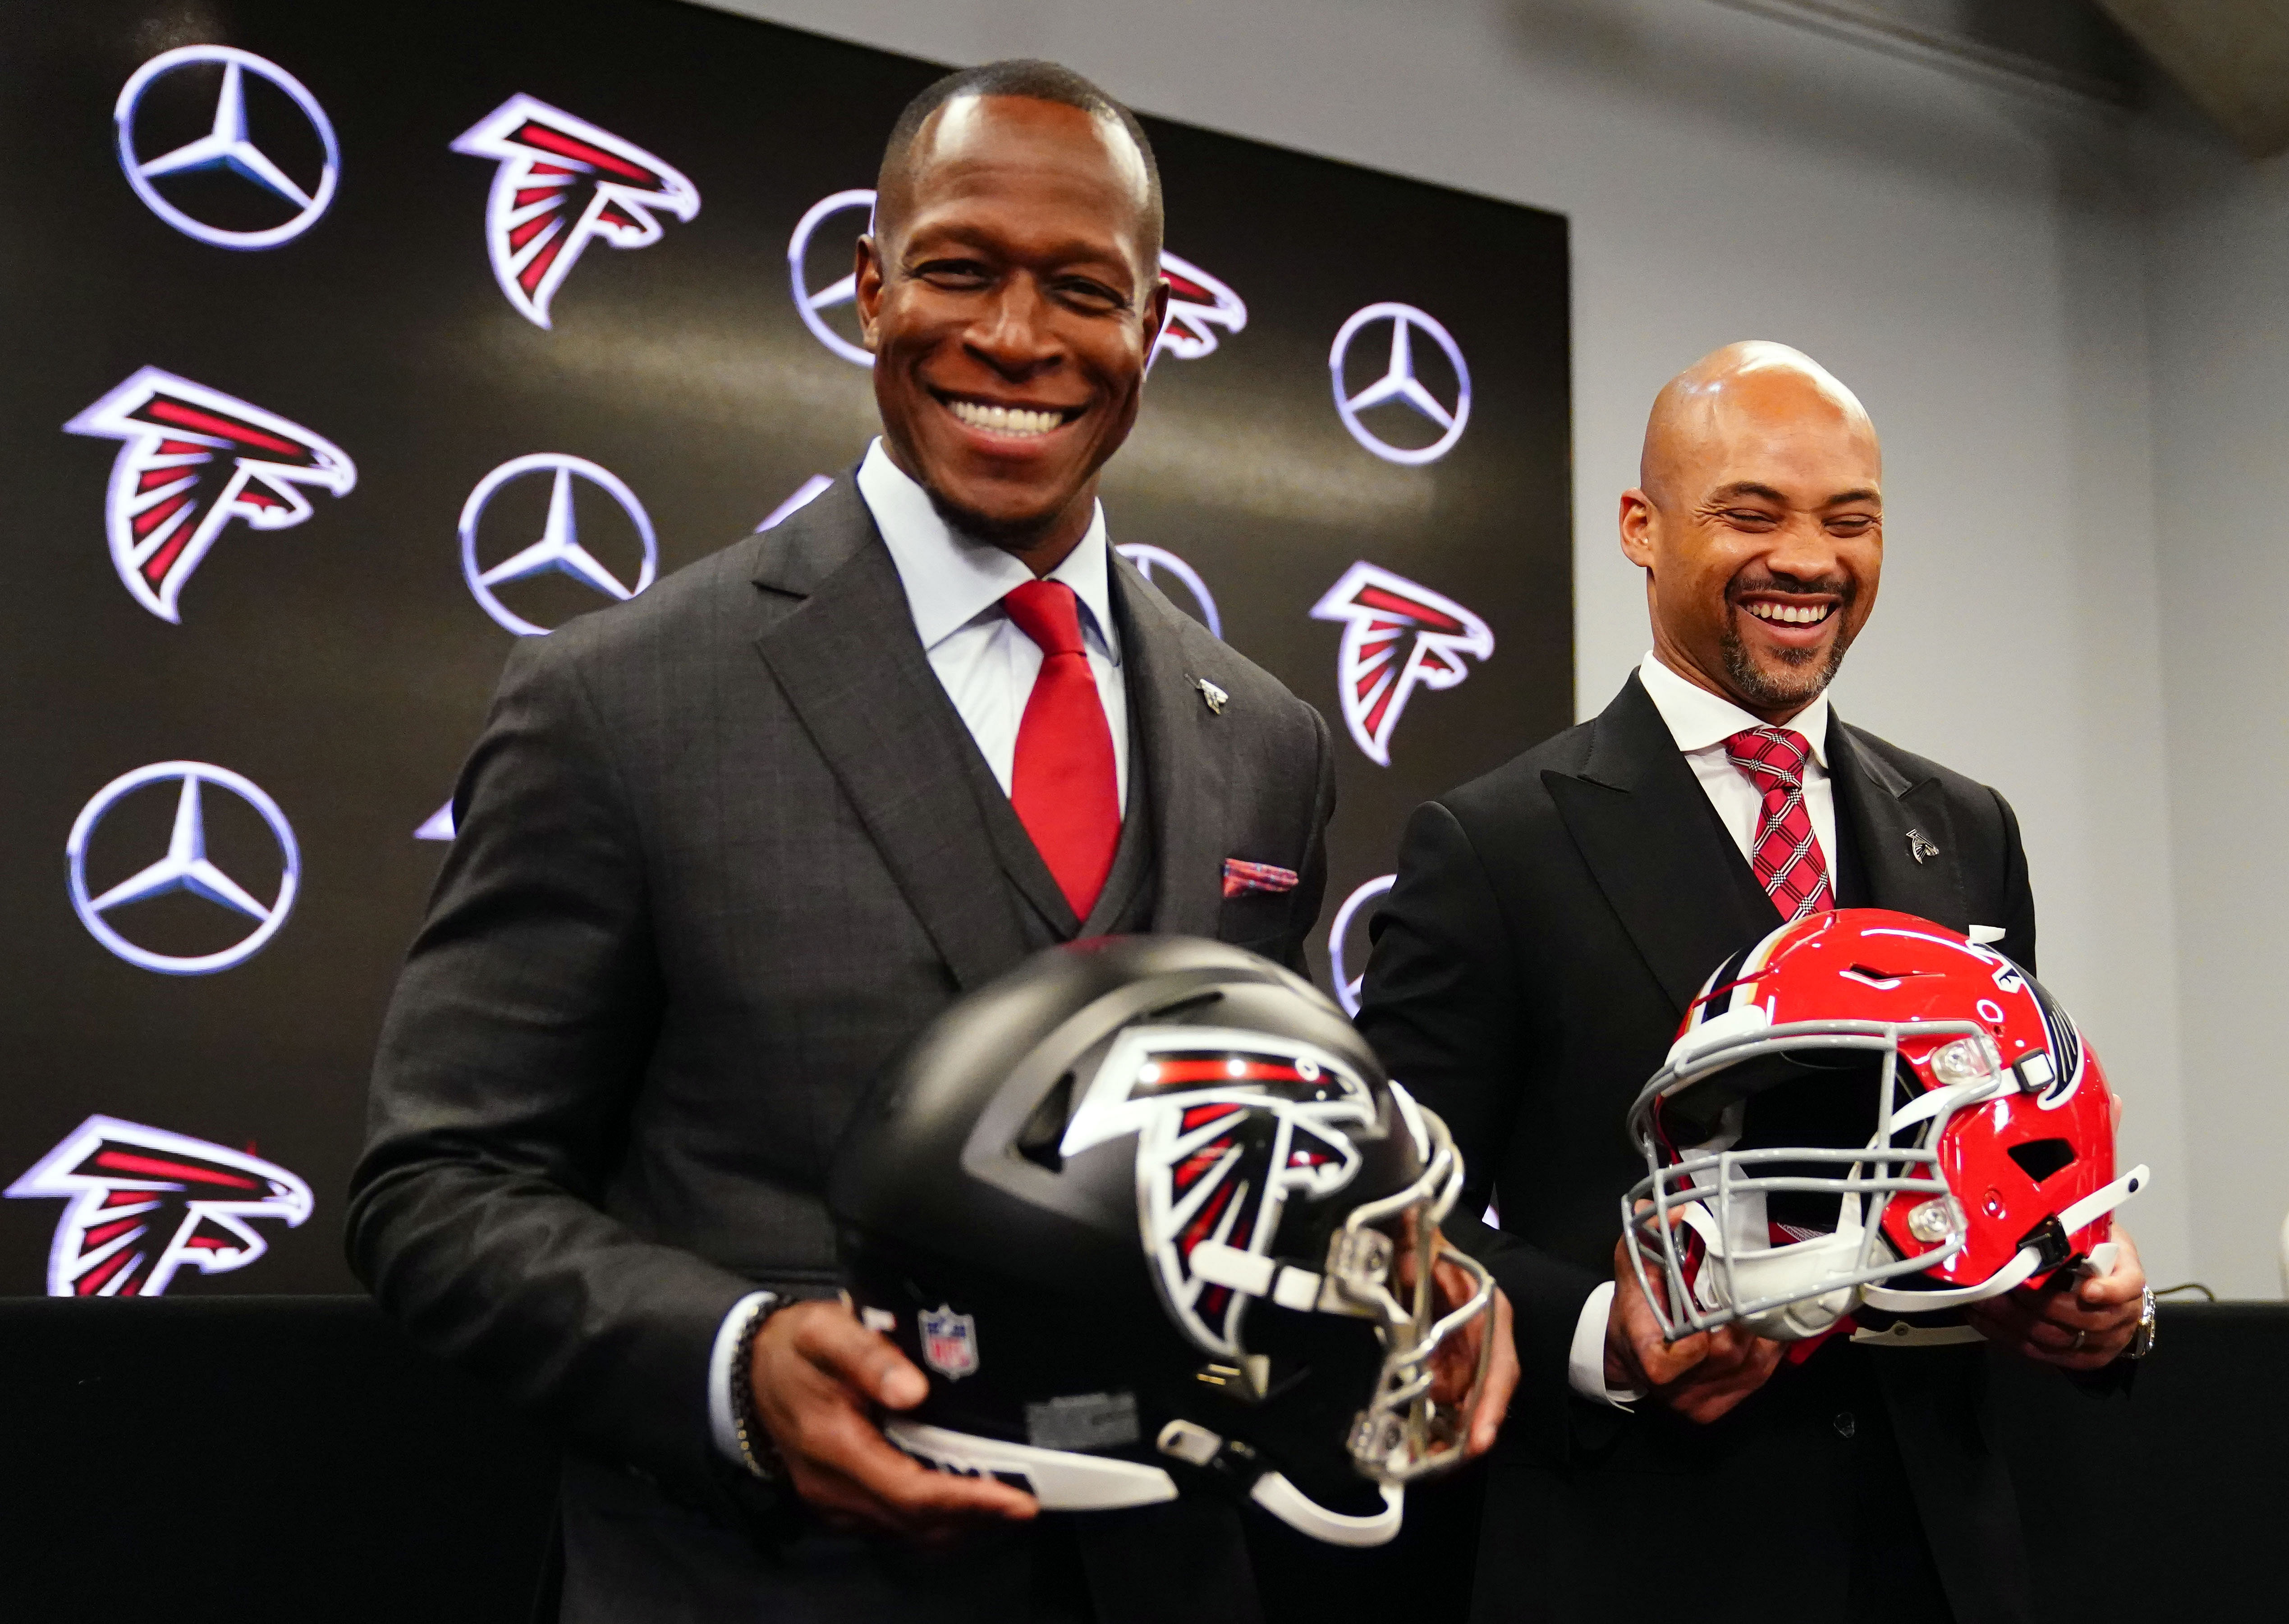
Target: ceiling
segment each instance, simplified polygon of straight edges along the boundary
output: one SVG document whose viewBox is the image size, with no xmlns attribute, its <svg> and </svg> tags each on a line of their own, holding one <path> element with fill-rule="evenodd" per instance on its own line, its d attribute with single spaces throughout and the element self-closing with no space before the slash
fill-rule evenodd
<svg viewBox="0 0 2289 1624">
<path fill-rule="evenodd" d="M 2141 103 L 2157 74 L 2171 81 L 2253 159 L 2289 150 L 2289 0 L 1720 0 L 1720 4 L 1775 17 L 1958 71 L 2125 107 Z"/>
</svg>

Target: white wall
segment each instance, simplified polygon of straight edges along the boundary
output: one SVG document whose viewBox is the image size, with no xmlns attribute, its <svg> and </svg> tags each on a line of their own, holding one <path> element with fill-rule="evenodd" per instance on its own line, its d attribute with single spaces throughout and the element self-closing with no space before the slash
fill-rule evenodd
<svg viewBox="0 0 2289 1624">
<path fill-rule="evenodd" d="M 2289 157 L 2251 167 L 2200 143 L 2158 133 L 2149 142 L 2157 207 L 2152 267 L 2161 623 L 2181 968 L 2188 1139 L 2200 1148 L 2190 1216 L 2205 1279 L 2238 1295 L 2278 1294 L 2273 1239 L 2289 1198 L 2289 1057 L 2279 1037 L 2289 956 L 2289 561 L 2283 526 L 2289 498 Z"/>
<path fill-rule="evenodd" d="M 2274 1289 L 2189 1218 L 2227 1199 L 2188 1153 L 2180 1084 L 2169 808 L 2164 769 L 2141 217 L 2122 185 L 2129 133 L 2094 109 L 1957 77 L 1701 0 L 1134 0 L 1084 6 L 1026 0 L 723 0 L 729 8 L 951 63 L 1025 54 L 1064 60 L 1147 111 L 1565 212 L 1573 221 L 1578 711 L 1599 709 L 1647 643 L 1641 586 L 1613 545 L 1615 498 L 1632 482 L 1645 409 L 1664 378 L 1721 342 L 1755 336 L 1795 343 L 1826 362 L 1865 399 L 1887 443 L 1889 562 L 1882 604 L 1836 689 L 1845 715 L 2001 788 L 2022 815 L 2042 912 L 2044 976 L 2091 1032 L 2129 1107 L 2125 1147 L 2158 1175 L 2129 1217 L 2158 1280 L 2208 1271 L 2245 1294 Z"/>
</svg>

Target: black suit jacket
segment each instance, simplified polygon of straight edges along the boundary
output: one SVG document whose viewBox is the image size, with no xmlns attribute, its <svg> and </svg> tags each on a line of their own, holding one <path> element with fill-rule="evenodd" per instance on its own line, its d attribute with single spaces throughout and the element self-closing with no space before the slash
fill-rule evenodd
<svg viewBox="0 0 2289 1624">
<path fill-rule="evenodd" d="M 554 1421 L 584 1454 L 725 1517 L 758 1509 L 757 1486 L 720 1461 L 705 1407 L 711 1344 L 726 1310 L 756 1285 L 811 1295 L 833 1289 L 837 1268 L 822 1191 L 829 1156 L 848 1115 L 881 1066 L 949 1001 L 1024 957 L 1019 896 L 1056 896 L 1036 854 L 992 839 L 976 791 L 982 763 L 921 648 L 894 565 L 849 478 L 783 524 L 680 571 L 639 598 L 517 645 L 455 798 L 458 833 L 388 1013 L 372 1079 L 370 1143 L 353 1181 L 347 1244 L 353 1267 L 414 1337 Z M 1333 764 L 1320 715 L 1181 613 L 1116 554 L 1113 593 L 1156 853 L 1153 930 L 1219 937 L 1295 964 L 1320 902 Z M 1296 869 L 1292 892 L 1223 896 L 1222 864 L 1232 856 Z M 1212 712 L 1194 682 L 1204 677 L 1231 696 Z"/>
<path fill-rule="evenodd" d="M 1459 1220 L 1457 1237 L 1479 1250 L 1515 1304 L 1522 1379 L 1490 1481 L 1479 1602 L 1481 1616 L 1612 1619 L 1660 1594 L 1703 1596 L 1736 1581 L 1760 1597 L 1840 1596 L 1850 1534 L 1850 1386 L 1878 1385 L 1954 1609 L 1962 1623 L 2018 1617 L 2022 1584 L 2010 1488 L 1976 1421 L 1982 1366 L 1978 1349 L 1827 1349 L 1712 1428 L 1695 1428 L 1649 1405 L 1629 1416 L 1573 1396 L 1567 1368 L 1583 1302 L 1612 1272 L 1621 1197 L 1645 1168 L 1623 1131 L 1624 1111 L 1667 1053 L 1686 1006 L 1717 964 L 1781 923 L 1634 674 L 1607 711 L 1416 812 L 1406 831 L 1397 880 L 1377 920 L 1359 1021 L 1392 1073 L 1448 1121 L 1467 1159 L 1466 1212 L 1498 1199 L 1502 1233 Z M 1844 901 L 1909 912 L 1953 927 L 2001 927 L 2001 951 L 2033 967 L 2033 904 L 2014 816 L 1998 793 L 1832 718 L 1825 747 L 1847 864 L 1838 874 Z M 1682 1542 L 1643 1538 L 1657 1500 L 1663 1521 L 1698 1527 Z M 1687 1565 L 1660 1574 L 1663 1549 Z"/>
</svg>

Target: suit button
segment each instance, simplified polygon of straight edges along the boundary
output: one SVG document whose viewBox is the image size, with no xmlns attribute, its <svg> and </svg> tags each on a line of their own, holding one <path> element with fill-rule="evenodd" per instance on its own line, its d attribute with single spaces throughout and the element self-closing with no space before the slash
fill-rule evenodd
<svg viewBox="0 0 2289 1624">
<path fill-rule="evenodd" d="M 1838 1412 L 1833 1419 L 1833 1428 L 1840 1437 L 1848 1439 L 1854 1437 L 1856 1432 L 1856 1419 L 1850 1411 Z"/>
</svg>

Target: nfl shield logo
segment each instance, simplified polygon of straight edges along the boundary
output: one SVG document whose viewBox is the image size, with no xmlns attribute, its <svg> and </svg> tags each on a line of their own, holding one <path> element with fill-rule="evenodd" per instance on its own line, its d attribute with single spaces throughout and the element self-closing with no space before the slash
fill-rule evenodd
<svg viewBox="0 0 2289 1624">
<path fill-rule="evenodd" d="M 978 1367 L 975 1321 L 972 1316 L 953 1312 L 949 1304 L 944 1304 L 936 1311 L 924 1310 L 918 1316 L 922 1352 L 926 1363 L 951 1380 L 959 1380 L 976 1372 Z"/>
</svg>

